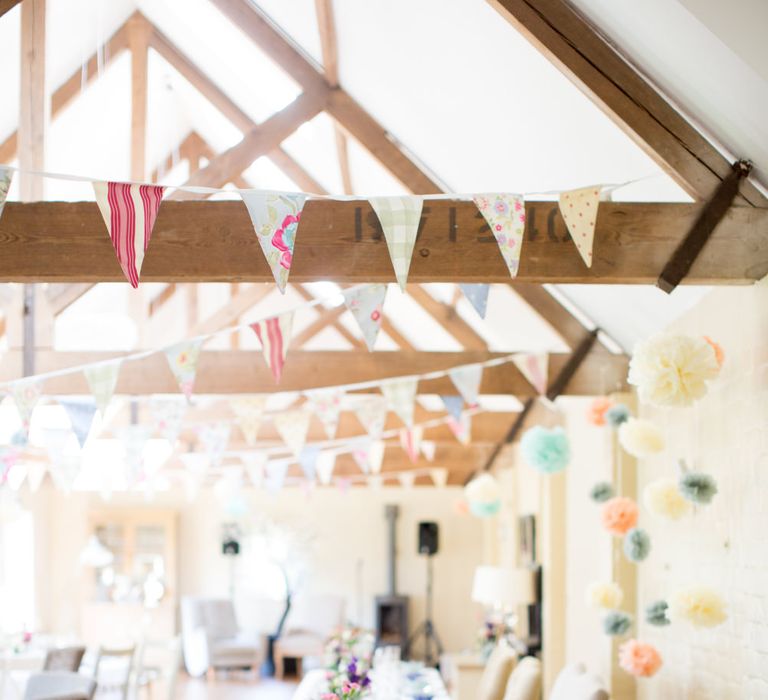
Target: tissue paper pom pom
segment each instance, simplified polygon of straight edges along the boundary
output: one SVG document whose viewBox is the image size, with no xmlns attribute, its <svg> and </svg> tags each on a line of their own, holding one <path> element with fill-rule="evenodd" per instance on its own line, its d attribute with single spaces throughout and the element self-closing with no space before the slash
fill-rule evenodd
<svg viewBox="0 0 768 700">
<path fill-rule="evenodd" d="M 603 628 L 606 635 L 613 636 L 620 636 L 626 634 L 630 628 L 632 620 L 631 616 L 624 612 L 615 610 L 607 613 L 603 620 Z"/>
<path fill-rule="evenodd" d="M 625 497 L 615 497 L 603 503 L 601 516 L 604 528 L 612 534 L 619 536 L 626 534 L 630 529 L 634 528 L 637 523 L 639 513 L 637 505 L 632 499 Z"/>
<path fill-rule="evenodd" d="M 464 493 L 468 503 L 470 512 L 479 517 L 487 517 L 493 515 L 499 511 L 501 503 L 501 489 L 496 479 L 489 472 L 485 472 L 469 482 L 465 488 Z"/>
<path fill-rule="evenodd" d="M 693 586 L 677 592 L 671 599 L 669 605 L 669 616 L 672 621 L 679 620 L 685 620 L 696 626 L 705 627 L 714 627 L 724 622 L 727 618 L 724 601 L 716 591 L 703 586 Z"/>
<path fill-rule="evenodd" d="M 623 542 L 623 549 L 626 557 L 633 562 L 640 562 L 647 558 L 651 549 L 651 543 L 650 538 L 646 532 L 639 528 L 633 528 L 627 532 Z"/>
<path fill-rule="evenodd" d="M 665 443 L 661 431 L 651 422 L 647 420 L 629 417 L 619 428 L 619 442 L 626 452 L 635 457 L 642 458 L 658 452 L 664 449 Z"/>
<path fill-rule="evenodd" d="M 698 472 L 688 472 L 681 477 L 679 483 L 679 489 L 682 496 L 690 501 L 699 504 L 709 504 L 718 491 L 717 485 L 714 479 L 707 474 Z"/>
<path fill-rule="evenodd" d="M 559 427 L 548 429 L 541 426 L 534 426 L 525 432 L 521 441 L 521 451 L 526 462 L 532 467 L 543 473 L 552 474 L 565 468 L 570 458 L 570 451 L 567 437 L 563 429 Z"/>
<path fill-rule="evenodd" d="M 592 425 L 599 426 L 604 426 L 606 423 L 606 412 L 615 404 L 609 397 L 597 397 L 592 402 L 587 412 L 587 419 Z"/>
<path fill-rule="evenodd" d="M 652 603 L 646 607 L 645 613 L 646 623 L 656 626 L 666 626 L 670 624 L 670 620 L 667 616 L 667 612 L 668 606 L 667 602 L 663 600 L 659 600 Z"/>
<path fill-rule="evenodd" d="M 721 369 L 725 360 L 725 355 L 723 350 L 721 346 L 710 338 L 706 336 L 703 336 L 704 340 L 713 348 L 718 365 Z"/>
<path fill-rule="evenodd" d="M 613 486 L 608 482 L 599 482 L 592 487 L 590 494 L 592 500 L 598 503 L 602 503 L 613 497 Z"/>
<path fill-rule="evenodd" d="M 644 503 L 647 509 L 654 514 L 676 520 L 691 512 L 691 504 L 683 498 L 674 479 L 670 478 L 662 478 L 649 483 L 645 488 L 643 494 Z"/>
<path fill-rule="evenodd" d="M 640 401 L 658 406 L 688 406 L 707 393 L 707 381 L 715 378 L 720 370 L 715 349 L 703 338 L 681 335 L 659 334 L 637 345 L 629 366 L 628 382 L 637 386 Z"/>
<path fill-rule="evenodd" d="M 662 660 L 660 655 L 656 649 L 651 645 L 639 642 L 633 639 L 623 643 L 619 649 L 619 663 L 622 669 L 635 676 L 640 677 L 651 677 L 659 670 L 662 664 Z"/>
<path fill-rule="evenodd" d="M 615 582 L 607 582 L 597 581 L 590 584 L 587 589 L 586 595 L 587 603 L 593 607 L 609 609 L 615 609 L 619 607 L 623 599 L 623 591 Z"/>
<path fill-rule="evenodd" d="M 473 501 L 469 503 L 469 509 L 471 513 L 477 517 L 489 517 L 498 513 L 500 509 L 501 505 L 500 501 L 485 503 Z"/>
<path fill-rule="evenodd" d="M 628 420 L 630 416 L 630 409 L 624 404 L 616 404 L 606 412 L 605 417 L 607 424 L 614 428 L 617 428 Z"/>
</svg>

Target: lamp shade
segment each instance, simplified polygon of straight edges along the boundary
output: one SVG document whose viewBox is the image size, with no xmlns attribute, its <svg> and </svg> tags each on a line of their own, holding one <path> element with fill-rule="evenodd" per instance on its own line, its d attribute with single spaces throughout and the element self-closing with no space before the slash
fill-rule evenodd
<svg viewBox="0 0 768 700">
<path fill-rule="evenodd" d="M 106 547 L 102 544 L 96 535 L 92 535 L 88 540 L 80 555 L 80 563 L 85 566 L 99 569 L 110 565 L 114 560 L 114 554 Z"/>
<path fill-rule="evenodd" d="M 472 600 L 487 605 L 496 605 L 503 606 L 510 605 L 527 604 L 535 601 L 533 574 L 532 570 L 520 568 L 510 570 L 500 567 L 483 565 L 476 568 L 473 582 L 472 595 Z"/>
</svg>

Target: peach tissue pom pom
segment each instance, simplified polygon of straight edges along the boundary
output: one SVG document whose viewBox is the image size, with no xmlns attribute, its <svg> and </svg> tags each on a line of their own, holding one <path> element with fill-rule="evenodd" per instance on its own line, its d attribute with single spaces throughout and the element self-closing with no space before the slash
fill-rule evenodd
<svg viewBox="0 0 768 700">
<path fill-rule="evenodd" d="M 725 602 L 717 592 L 705 586 L 693 586 L 675 593 L 669 601 L 668 615 L 671 621 L 685 620 L 698 627 L 714 627 L 723 623 L 727 618 Z"/>
<path fill-rule="evenodd" d="M 643 458 L 659 452 L 665 448 L 665 442 L 662 433 L 651 421 L 631 417 L 620 426 L 618 435 L 620 444 L 626 452 L 637 458 Z"/>
<path fill-rule="evenodd" d="M 634 676 L 641 677 L 651 677 L 659 670 L 662 665 L 662 660 L 660 655 L 656 649 L 650 644 L 642 643 L 632 638 L 620 646 L 619 651 L 619 663 L 622 669 Z"/>
<path fill-rule="evenodd" d="M 648 484 L 643 491 L 643 503 L 651 513 L 674 520 L 677 520 L 691 512 L 693 506 L 684 498 L 679 489 L 678 484 L 673 478 L 660 478 Z"/>
<path fill-rule="evenodd" d="M 586 593 L 586 599 L 589 606 L 596 608 L 601 608 L 609 610 L 615 610 L 620 606 L 623 599 L 623 591 L 615 582 L 594 581 L 588 587 Z"/>
<path fill-rule="evenodd" d="M 658 334 L 637 345 L 629 366 L 628 382 L 636 386 L 641 402 L 663 407 L 672 406 L 689 406 L 707 393 L 707 381 L 716 378 L 720 370 L 716 348 L 704 338 L 682 335 Z"/>
<path fill-rule="evenodd" d="M 615 497 L 603 503 L 601 515 L 603 527 L 612 534 L 618 536 L 622 536 L 637 525 L 639 513 L 638 507 L 634 500 L 626 497 Z"/>
<path fill-rule="evenodd" d="M 608 397 L 597 397 L 592 402 L 587 412 L 587 418 L 589 423 L 598 427 L 606 425 L 606 414 L 608 410 L 614 406 L 614 402 Z"/>
</svg>

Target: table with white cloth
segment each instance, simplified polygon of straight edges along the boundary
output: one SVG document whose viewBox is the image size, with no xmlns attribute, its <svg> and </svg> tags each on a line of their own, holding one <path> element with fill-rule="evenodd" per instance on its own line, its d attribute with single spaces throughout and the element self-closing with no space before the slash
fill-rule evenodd
<svg viewBox="0 0 768 700">
<path fill-rule="evenodd" d="M 20 700 L 23 696 L 27 680 L 30 674 L 42 670 L 45 659 L 45 650 L 37 648 L 15 651 L 8 649 L 0 651 L 0 697 L 4 700 Z"/>
<path fill-rule="evenodd" d="M 293 696 L 293 700 L 320 700 L 321 695 L 327 691 L 326 672 L 320 668 L 309 672 L 305 675 Z M 431 687 L 433 700 L 449 700 L 450 697 L 439 673 L 435 668 L 424 668 L 419 671 Z M 413 697 L 405 688 L 407 684 L 404 671 L 403 676 L 403 690 L 397 700 L 409 700 Z M 372 700 L 377 700 L 376 688 L 375 671 L 372 671 Z"/>
</svg>

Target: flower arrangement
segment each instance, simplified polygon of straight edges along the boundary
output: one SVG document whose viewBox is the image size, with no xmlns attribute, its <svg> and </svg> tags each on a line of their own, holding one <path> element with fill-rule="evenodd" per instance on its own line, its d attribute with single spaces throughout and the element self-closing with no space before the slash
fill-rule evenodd
<svg viewBox="0 0 768 700">
<path fill-rule="evenodd" d="M 326 678 L 329 692 L 322 696 L 322 700 L 354 700 L 365 697 L 369 694 L 371 682 L 370 673 L 374 638 L 370 632 L 356 628 L 344 628 L 335 634 L 326 642 L 325 653 Z"/>
<path fill-rule="evenodd" d="M 501 640 L 505 640 L 511 643 L 514 641 L 514 630 L 507 615 L 496 618 L 492 617 L 486 620 L 479 630 L 477 640 L 481 655 L 484 659 L 488 658 L 496 645 Z"/>
</svg>

